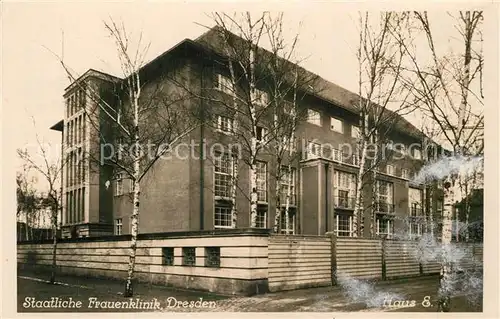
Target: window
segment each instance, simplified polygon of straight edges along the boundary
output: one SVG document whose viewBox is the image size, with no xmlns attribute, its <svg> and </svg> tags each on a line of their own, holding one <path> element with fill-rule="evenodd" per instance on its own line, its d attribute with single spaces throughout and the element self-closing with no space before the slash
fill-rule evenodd
<svg viewBox="0 0 500 319">
<path fill-rule="evenodd" d="M 263 106 L 267 106 L 269 102 L 269 97 L 268 93 L 258 89 L 256 89 L 255 92 L 254 97 L 253 95 L 252 100 L 257 104 Z"/>
<path fill-rule="evenodd" d="M 123 194 L 123 180 L 122 173 L 118 173 L 116 177 L 116 183 L 115 192 L 115 196 L 119 196 Z"/>
<path fill-rule="evenodd" d="M 354 209 L 355 202 L 356 186 L 356 174 L 350 173 L 334 170 L 334 194 L 335 206 L 339 208 L 350 209 Z"/>
<path fill-rule="evenodd" d="M 86 142 L 86 113 L 83 114 L 82 127 L 82 141 L 85 142 Z"/>
<path fill-rule="evenodd" d="M 404 179 L 409 179 L 410 173 L 409 175 L 409 170 L 404 168 L 403 168 L 401 173 L 401 177 Z"/>
<path fill-rule="evenodd" d="M 337 132 L 342 133 L 344 132 L 343 126 L 343 122 L 339 119 L 332 117 L 331 118 L 330 129 Z"/>
<path fill-rule="evenodd" d="M 436 212 L 439 217 L 442 217 L 443 210 L 444 206 L 444 202 L 441 200 L 437 200 L 436 203 Z"/>
<path fill-rule="evenodd" d="M 217 130 L 224 133 L 233 133 L 234 131 L 234 120 L 231 118 L 223 116 L 218 116 L 217 119 Z"/>
<path fill-rule="evenodd" d="M 219 268 L 220 266 L 220 247 L 205 247 L 205 266 L 208 267 Z"/>
<path fill-rule="evenodd" d="M 129 179 L 129 193 L 133 193 L 134 189 L 134 183 L 133 179 Z"/>
<path fill-rule="evenodd" d="M 394 175 L 394 166 L 389 164 L 387 165 L 386 166 L 386 173 L 389 175 Z"/>
<path fill-rule="evenodd" d="M 172 266 L 174 265 L 174 248 L 172 247 L 163 247 L 162 250 L 162 263 L 163 265 Z"/>
<path fill-rule="evenodd" d="M 266 143 L 265 142 L 266 138 L 268 138 L 268 133 L 266 128 L 259 126 L 257 126 L 256 129 L 256 138 L 258 142 Z"/>
<path fill-rule="evenodd" d="M 258 201 L 261 202 L 267 202 L 267 163 L 263 162 L 256 162 L 256 166 L 257 182 L 257 189 Z"/>
<path fill-rule="evenodd" d="M 195 247 L 183 247 L 182 250 L 182 265 L 185 266 L 192 266 L 196 265 L 196 258 Z"/>
<path fill-rule="evenodd" d="M 268 209 L 267 205 L 259 205 L 257 209 L 256 222 L 256 228 L 266 228 L 267 226 L 267 211 Z"/>
<path fill-rule="evenodd" d="M 119 219 L 115 219 L 115 235 L 122 235 L 122 228 L 123 224 L 122 223 L 122 218 L 117 218 Z"/>
<path fill-rule="evenodd" d="M 356 138 L 356 139 L 360 138 L 360 128 L 357 126 L 353 126 L 355 125 L 351 126 L 351 136 L 352 138 Z"/>
<path fill-rule="evenodd" d="M 335 232 L 336 236 L 341 236 L 352 237 L 353 235 L 353 231 L 352 216 L 343 214 L 336 214 L 335 219 Z"/>
<path fill-rule="evenodd" d="M 422 202 L 423 192 L 421 189 L 415 188 L 409 188 L 408 200 L 410 211 L 410 216 L 416 217 L 422 215 Z"/>
<path fill-rule="evenodd" d="M 322 150 L 321 144 L 313 142 L 309 142 L 308 145 L 307 154 L 307 158 L 316 158 L 321 156 L 321 148 Z"/>
<path fill-rule="evenodd" d="M 377 205 L 376 210 L 379 212 L 390 213 L 394 213 L 393 196 L 393 183 L 378 180 L 376 183 L 376 197 Z"/>
<path fill-rule="evenodd" d="M 221 91 L 227 94 L 232 95 L 233 95 L 233 87 L 232 82 L 230 78 L 222 75 L 221 74 L 217 74 L 216 84 L 216 88 Z"/>
<path fill-rule="evenodd" d="M 291 205 L 296 205 L 296 190 L 295 186 L 296 176 L 296 168 L 286 166 L 282 166 L 280 176 L 281 174 L 280 185 L 280 201 L 281 205 L 286 205 L 287 196 L 290 192 L 289 203 Z"/>
<path fill-rule="evenodd" d="M 410 226 L 410 238 L 413 239 L 417 239 L 422 236 L 422 231 L 423 225 L 419 223 L 411 223 Z"/>
<path fill-rule="evenodd" d="M 231 211 L 231 205 L 229 204 L 222 203 L 216 202 L 215 208 L 214 221 L 214 228 L 232 228 Z"/>
<path fill-rule="evenodd" d="M 421 150 L 416 148 L 414 149 L 413 150 L 413 156 L 415 159 L 420 160 L 422 159 Z"/>
<path fill-rule="evenodd" d="M 319 112 L 311 109 L 308 109 L 307 120 L 310 123 L 319 126 L 321 126 L 321 116 Z"/>
<path fill-rule="evenodd" d="M 381 214 L 377 215 L 376 224 L 376 234 L 380 236 L 386 235 L 388 239 L 389 238 L 392 238 L 394 231 L 393 226 L 394 228 L 393 220 L 390 218 L 388 218 L 384 215 L 379 215 Z"/>
<path fill-rule="evenodd" d="M 226 198 L 230 198 L 231 191 L 232 177 L 233 168 L 232 167 L 232 158 L 227 154 L 217 154 L 214 158 L 214 195 L 217 197 Z"/>
<path fill-rule="evenodd" d="M 295 219 L 296 213 L 295 208 L 290 207 L 288 211 L 288 221 L 286 217 L 286 212 L 285 208 L 282 209 L 280 219 L 280 232 L 283 234 L 295 234 Z"/>
</svg>

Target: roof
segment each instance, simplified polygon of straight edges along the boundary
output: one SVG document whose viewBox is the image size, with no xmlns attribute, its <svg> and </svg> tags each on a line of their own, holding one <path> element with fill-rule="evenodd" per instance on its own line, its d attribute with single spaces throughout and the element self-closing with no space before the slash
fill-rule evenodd
<svg viewBox="0 0 500 319">
<path fill-rule="evenodd" d="M 203 53 L 205 58 L 212 55 L 227 57 L 223 49 L 224 47 L 221 39 L 216 33 L 221 31 L 217 27 L 213 27 L 194 40 L 189 39 L 185 39 L 169 49 L 146 64 L 141 68 L 140 72 L 148 72 L 162 66 L 174 53 L 178 53 L 186 48 Z M 317 97 L 354 114 L 359 114 L 360 111 L 357 103 L 360 99 L 359 95 L 323 78 L 316 74 L 298 66 L 300 72 L 315 78 L 315 83 L 320 89 L 312 94 Z M 397 120 L 395 124 L 397 130 L 419 139 L 426 135 L 402 116 L 391 110 L 385 109 L 387 116 L 394 116 Z M 90 69 L 64 90 L 67 91 L 77 82 L 92 76 L 111 81 L 121 81 L 124 80 L 100 71 Z M 272 53 L 262 48 L 259 48 L 263 54 L 270 54 Z M 293 63 L 282 58 L 282 62 L 293 64 Z M 236 39 L 242 40 L 242 38 L 230 33 Z"/>
<path fill-rule="evenodd" d="M 54 130 L 62 132 L 64 127 L 64 120 L 61 120 L 59 121 L 51 127 L 49 128 L 52 130 Z"/>
<path fill-rule="evenodd" d="M 360 114 L 359 104 L 360 96 L 332 82 L 325 79 L 318 75 L 299 66 L 299 72 L 307 74 L 307 76 L 315 78 L 315 83 L 320 89 L 313 94 L 320 98 L 354 114 Z M 210 29 L 196 39 L 194 41 L 210 48 L 219 54 L 225 56 L 224 45 L 219 35 L 222 29 L 217 26 Z M 415 138 L 420 139 L 426 135 L 421 131 L 399 114 L 386 108 L 384 112 L 388 118 L 392 116 L 396 119 L 395 126 L 396 130 L 404 132 Z M 273 54 L 262 48 L 260 48 L 264 54 Z M 232 33 L 229 33 L 236 39 L 243 39 Z M 280 59 L 291 64 L 292 62 Z M 378 106 L 380 111 L 381 106 Z"/>
<path fill-rule="evenodd" d="M 90 77 L 96 77 L 107 81 L 118 82 L 122 80 L 121 78 L 117 77 L 101 71 L 96 70 L 91 68 L 92 69 L 89 69 L 83 74 L 76 79 L 69 85 L 65 88 L 65 92 L 66 92 L 72 89 L 76 84 L 76 83 L 84 80 Z"/>
</svg>

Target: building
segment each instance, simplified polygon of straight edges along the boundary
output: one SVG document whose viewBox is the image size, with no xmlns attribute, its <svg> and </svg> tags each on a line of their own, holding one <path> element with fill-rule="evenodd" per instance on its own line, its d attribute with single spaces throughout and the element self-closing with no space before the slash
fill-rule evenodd
<svg viewBox="0 0 500 319">
<path fill-rule="evenodd" d="M 352 217 L 359 167 L 355 156 L 342 152 L 341 145 L 350 145 L 355 149 L 360 112 L 355 106 L 357 95 L 317 76 L 317 83 L 322 89 L 301 99 L 300 105 L 307 113 L 307 118 L 297 127 L 295 147 L 301 156 L 290 160 L 292 169 L 279 184 L 283 186 L 292 185 L 289 220 L 282 219 L 281 232 L 291 234 L 318 235 L 333 231 L 340 236 L 352 236 Z M 63 208 L 62 237 L 80 237 L 130 233 L 130 217 L 132 210 L 130 179 L 112 167 L 96 164 L 95 159 L 102 155 L 102 142 L 119 140 L 106 113 L 106 108 L 115 108 L 117 88 L 123 80 L 91 69 L 73 82 L 64 92 L 66 104 L 62 130 L 63 138 L 63 152 L 66 163 L 63 179 Z M 232 174 L 229 155 L 217 159 L 200 156 L 178 157 L 155 162 L 153 171 L 147 174 L 141 182 L 140 233 L 218 229 L 231 227 L 231 210 L 227 200 Z M 430 214 L 439 214 L 439 192 L 434 192 L 430 201 L 422 185 L 412 184 L 411 179 L 422 164 L 422 148 L 412 147 L 409 155 L 403 150 L 399 150 L 401 159 L 391 159 L 381 163 L 374 174 L 369 175 L 363 189 L 363 236 L 394 236 L 399 231 L 415 236 L 422 234 Z M 214 62 L 223 52 L 216 40 L 217 31 L 215 27 L 195 40 L 186 39 L 141 68 L 141 78 L 146 93 L 159 84 L 172 94 L 188 87 L 195 92 L 208 87 L 222 96 L 227 95 L 223 84 L 228 82 L 229 70 Z M 214 116 L 215 128 L 204 123 L 187 135 L 186 140 L 195 141 L 196 154 L 203 154 L 204 150 L 223 140 L 232 130 L 231 119 L 225 114 L 217 113 L 216 107 L 195 96 L 183 102 L 183 107 L 192 107 L 206 110 Z M 258 200 L 257 228 L 272 228 L 276 210 L 275 186 L 270 180 L 275 164 L 269 154 L 262 153 L 257 160 Z M 249 179 L 248 168 L 241 164 L 238 174 L 238 193 L 235 200 L 238 210 L 238 228 L 250 227 Z M 399 116 L 396 127 L 387 136 L 388 150 L 394 142 L 408 145 L 421 144 L 423 134 L 410 123 Z M 161 75 L 173 72 L 183 81 L 174 85 Z M 424 210 L 426 201 L 432 209 Z"/>
</svg>

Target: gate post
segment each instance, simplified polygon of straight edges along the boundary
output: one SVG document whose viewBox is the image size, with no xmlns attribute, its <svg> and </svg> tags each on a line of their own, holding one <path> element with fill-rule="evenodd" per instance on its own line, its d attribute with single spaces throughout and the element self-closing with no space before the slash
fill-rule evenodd
<svg viewBox="0 0 500 319">
<path fill-rule="evenodd" d="M 330 237 L 331 251 L 331 280 L 332 286 L 338 285 L 337 284 L 337 268 L 336 247 L 336 242 L 337 242 L 335 233 L 333 232 L 326 232 L 326 235 Z"/>
</svg>

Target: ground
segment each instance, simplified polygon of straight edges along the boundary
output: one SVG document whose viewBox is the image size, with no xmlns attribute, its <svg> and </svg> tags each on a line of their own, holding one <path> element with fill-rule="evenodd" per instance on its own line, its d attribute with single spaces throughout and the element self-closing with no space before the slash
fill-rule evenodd
<svg viewBox="0 0 500 319">
<path fill-rule="evenodd" d="M 190 291 L 146 284 L 140 284 L 136 286 L 133 301 L 138 305 L 137 300 L 149 301 L 156 297 L 156 311 L 200 311 L 261 312 L 363 312 L 398 311 L 421 312 L 436 312 L 436 302 L 438 283 L 438 276 L 428 276 L 403 280 L 383 282 L 372 284 L 356 284 L 358 289 L 348 291 L 338 286 L 332 287 L 312 288 L 265 294 L 251 297 L 237 297 L 223 296 L 204 292 Z M 47 276 L 22 271 L 18 275 L 18 312 L 53 312 L 76 311 L 86 312 L 147 311 L 155 311 L 155 309 L 106 309 L 96 308 L 95 303 L 89 308 L 89 298 L 94 297 L 96 301 L 129 301 L 123 297 L 123 283 L 118 281 L 64 276 L 59 276 L 55 286 L 46 282 Z M 82 305 L 80 309 L 50 308 L 23 308 L 26 298 L 33 298 L 39 301 L 51 300 L 52 296 L 62 300 L 82 301 Z M 478 298 L 478 302 L 471 304 L 470 299 L 463 296 L 457 296 L 452 299 L 452 312 L 482 312 L 482 298 Z M 395 305 L 401 300 L 400 304 L 410 303 L 414 300 L 414 307 L 390 307 L 389 304 Z M 423 302 L 428 295 L 429 306 L 424 308 Z M 184 301 L 199 302 L 190 304 Z M 175 301 L 177 306 L 173 307 Z"/>
</svg>

